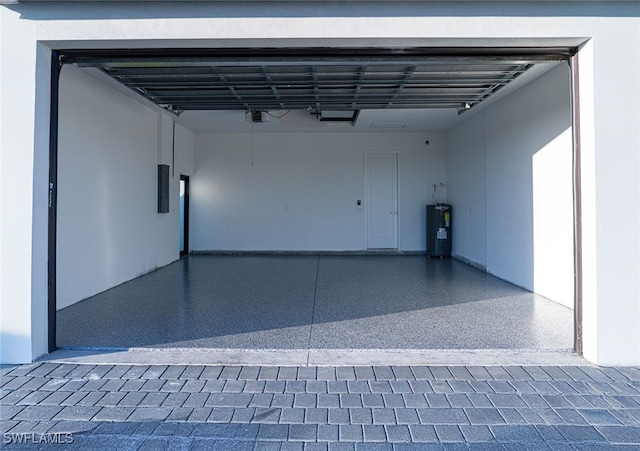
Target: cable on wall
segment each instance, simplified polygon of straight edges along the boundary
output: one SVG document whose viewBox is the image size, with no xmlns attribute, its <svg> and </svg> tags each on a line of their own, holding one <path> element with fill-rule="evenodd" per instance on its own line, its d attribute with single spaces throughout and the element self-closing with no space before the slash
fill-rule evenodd
<svg viewBox="0 0 640 451">
<path fill-rule="evenodd" d="M 175 177 L 175 133 L 176 125 L 175 121 L 172 121 L 172 172 L 172 177 Z"/>
</svg>

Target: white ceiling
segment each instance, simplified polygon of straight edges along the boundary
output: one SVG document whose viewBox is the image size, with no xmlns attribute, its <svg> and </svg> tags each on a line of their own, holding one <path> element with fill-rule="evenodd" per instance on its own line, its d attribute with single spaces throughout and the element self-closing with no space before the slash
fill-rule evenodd
<svg viewBox="0 0 640 451">
<path fill-rule="evenodd" d="M 433 131 L 447 131 L 458 118 L 457 109 L 397 109 L 395 110 L 361 110 L 355 125 L 343 122 L 320 122 L 311 112 L 303 110 L 279 111 L 272 111 L 266 122 L 251 124 L 242 111 L 185 111 L 177 121 L 194 132 L 250 132 L 259 133 L 282 132 L 365 132 L 369 131 L 384 132 L 418 132 L 426 130 Z"/>
</svg>

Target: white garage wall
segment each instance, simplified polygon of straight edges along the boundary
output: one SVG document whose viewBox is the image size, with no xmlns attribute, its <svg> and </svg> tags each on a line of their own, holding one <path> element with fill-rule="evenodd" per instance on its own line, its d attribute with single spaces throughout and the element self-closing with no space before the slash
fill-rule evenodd
<svg viewBox="0 0 640 451">
<path fill-rule="evenodd" d="M 453 241 L 453 253 L 487 268 L 491 273 L 568 306 L 573 307 L 573 228 L 572 153 L 569 68 L 563 64 L 449 132 L 447 136 L 447 162 L 449 199 L 456 211 Z"/>
<path fill-rule="evenodd" d="M 448 200 L 452 205 L 452 254 L 483 268 L 487 266 L 487 182 L 486 159 L 486 124 L 484 115 L 477 115 L 468 120 L 447 134 L 446 141 L 446 164 L 448 183 L 447 190 Z"/>
<path fill-rule="evenodd" d="M 194 174 L 195 156 L 195 137 L 194 133 L 176 123 L 175 134 L 175 150 L 176 148 L 175 161 L 176 172 L 175 176 L 179 178 L 179 174 L 190 176 Z M 175 187 L 177 192 L 179 193 L 179 186 L 176 181 Z"/>
<path fill-rule="evenodd" d="M 256 133 L 253 138 L 253 158 L 251 134 L 196 134 L 196 172 L 191 181 L 191 247 L 195 250 L 250 250 L 351 251 L 364 249 L 364 209 L 356 206 L 357 199 L 364 201 L 364 152 L 369 151 L 390 151 L 399 153 L 400 247 L 407 252 L 425 250 L 425 205 L 431 200 L 431 184 L 445 181 L 444 135 L 440 134 L 360 133 L 307 134 L 303 133 Z"/>
<path fill-rule="evenodd" d="M 157 163 L 172 164 L 171 120 L 116 91 L 90 75 L 70 66 L 64 66 L 60 82 L 57 273 L 57 308 L 63 308 L 179 258 L 178 241 L 178 170 L 171 179 L 170 214 L 157 214 Z M 176 159 L 185 172 L 193 171 L 193 134 L 182 127 L 176 126 Z"/>
</svg>

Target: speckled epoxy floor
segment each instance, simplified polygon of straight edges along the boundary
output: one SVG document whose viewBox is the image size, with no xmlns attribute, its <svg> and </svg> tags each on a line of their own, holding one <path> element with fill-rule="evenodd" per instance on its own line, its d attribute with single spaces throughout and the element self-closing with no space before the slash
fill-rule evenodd
<svg viewBox="0 0 640 451">
<path fill-rule="evenodd" d="M 192 256 L 59 311 L 57 319 L 57 345 L 64 348 L 235 348 L 274 349 L 459 349 L 567 350 L 572 348 L 573 312 L 558 304 L 514 286 L 454 260 L 427 259 L 423 256 Z"/>
</svg>

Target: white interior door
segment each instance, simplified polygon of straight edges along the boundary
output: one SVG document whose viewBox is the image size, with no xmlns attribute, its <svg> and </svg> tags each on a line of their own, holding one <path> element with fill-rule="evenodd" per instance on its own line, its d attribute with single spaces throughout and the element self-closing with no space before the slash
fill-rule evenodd
<svg viewBox="0 0 640 451">
<path fill-rule="evenodd" d="M 398 200 L 397 177 L 397 153 L 391 152 L 373 152 L 365 154 L 365 196 L 367 249 L 398 249 Z"/>
</svg>

